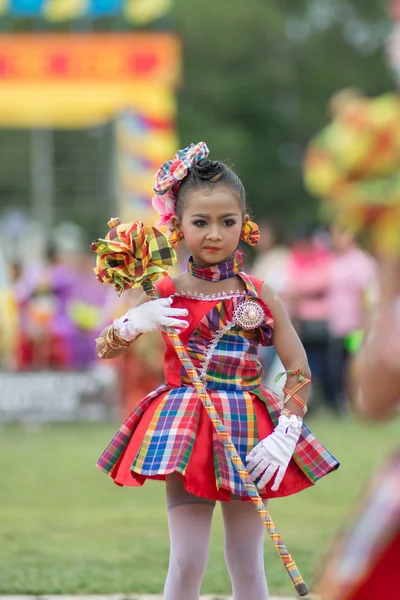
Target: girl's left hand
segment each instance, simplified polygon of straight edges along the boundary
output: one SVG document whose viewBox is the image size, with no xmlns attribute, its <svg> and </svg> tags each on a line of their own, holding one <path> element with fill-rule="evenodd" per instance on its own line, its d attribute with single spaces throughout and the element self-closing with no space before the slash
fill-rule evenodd
<svg viewBox="0 0 400 600">
<path fill-rule="evenodd" d="M 248 471 L 253 481 L 260 477 L 257 487 L 261 489 L 276 475 L 272 491 L 277 491 L 282 481 L 293 454 L 301 432 L 302 422 L 294 413 L 290 418 L 284 415 L 280 416 L 278 425 L 272 433 L 257 444 L 246 458 Z"/>
</svg>

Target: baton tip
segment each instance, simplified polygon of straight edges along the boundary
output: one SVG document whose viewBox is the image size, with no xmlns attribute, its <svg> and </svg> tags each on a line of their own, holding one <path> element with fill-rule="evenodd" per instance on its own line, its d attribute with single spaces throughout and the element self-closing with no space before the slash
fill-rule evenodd
<svg viewBox="0 0 400 600">
<path fill-rule="evenodd" d="M 296 587 L 297 594 L 301 597 L 304 597 L 308 595 L 309 591 L 306 584 L 303 582 L 304 583 L 299 583 Z"/>
</svg>

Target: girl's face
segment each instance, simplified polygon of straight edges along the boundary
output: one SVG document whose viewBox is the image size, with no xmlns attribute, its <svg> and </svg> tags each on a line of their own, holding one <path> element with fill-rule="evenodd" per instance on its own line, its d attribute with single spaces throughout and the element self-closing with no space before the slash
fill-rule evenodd
<svg viewBox="0 0 400 600">
<path fill-rule="evenodd" d="M 249 219 L 248 215 L 243 216 L 240 198 L 229 188 L 225 188 L 221 186 L 212 191 L 208 189 L 191 191 L 187 196 L 183 208 L 182 218 L 174 217 L 173 222 L 175 229 L 181 230 L 184 235 L 187 248 L 192 255 L 195 263 L 206 266 L 222 262 L 231 256 L 237 248 L 243 226 Z"/>
</svg>

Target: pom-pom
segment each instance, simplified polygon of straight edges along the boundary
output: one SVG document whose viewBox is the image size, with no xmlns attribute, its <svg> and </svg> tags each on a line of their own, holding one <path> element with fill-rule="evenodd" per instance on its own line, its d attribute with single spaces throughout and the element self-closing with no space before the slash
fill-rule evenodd
<svg viewBox="0 0 400 600">
<path fill-rule="evenodd" d="M 242 230 L 241 234 L 240 239 L 250 246 L 254 246 L 258 244 L 260 237 L 260 233 L 258 225 L 254 222 L 250 221 L 247 221 Z"/>
<path fill-rule="evenodd" d="M 94 270 L 98 280 L 103 283 L 111 283 L 120 295 L 126 290 L 133 287 L 140 287 L 147 281 L 153 282 L 161 276 L 167 275 L 167 269 L 176 263 L 177 257 L 174 248 L 166 236 L 154 227 L 136 221 L 128 224 L 117 224 L 113 226 L 104 239 L 97 239 L 91 244 L 91 249 L 97 253 L 96 266 Z"/>
</svg>

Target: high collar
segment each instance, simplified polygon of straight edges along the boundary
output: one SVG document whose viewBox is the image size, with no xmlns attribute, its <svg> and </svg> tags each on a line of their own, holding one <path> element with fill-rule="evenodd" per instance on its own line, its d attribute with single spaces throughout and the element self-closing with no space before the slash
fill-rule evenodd
<svg viewBox="0 0 400 600">
<path fill-rule="evenodd" d="M 231 259 L 211 266 L 204 266 L 198 265 L 193 262 L 193 257 L 190 258 L 187 265 L 187 269 L 190 274 L 195 277 L 203 280 L 216 282 L 231 278 L 237 275 L 238 273 L 243 271 L 243 260 L 241 251 L 237 251 Z"/>
</svg>

